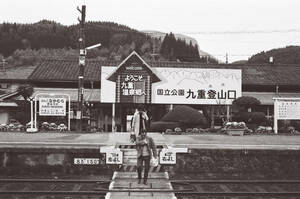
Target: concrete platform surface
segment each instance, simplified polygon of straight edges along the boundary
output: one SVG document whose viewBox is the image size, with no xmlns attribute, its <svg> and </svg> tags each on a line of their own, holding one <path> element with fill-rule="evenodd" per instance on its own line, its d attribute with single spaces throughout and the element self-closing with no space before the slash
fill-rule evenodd
<svg viewBox="0 0 300 199">
<path fill-rule="evenodd" d="M 175 147 L 187 147 L 190 149 L 196 148 L 205 149 L 246 149 L 295 150 L 300 150 L 300 135 L 256 135 L 234 136 L 215 134 L 203 134 L 195 135 L 197 134 L 175 135 L 165 135 L 158 133 L 148 133 L 148 135 L 152 137 L 157 145 L 169 145 Z M 5 132 L 0 132 L 0 148 L 11 147 L 22 147 L 65 148 L 86 148 L 97 149 L 101 146 L 115 145 L 120 144 L 130 144 L 129 139 L 130 133 L 59 133 L 55 132 L 43 133 Z"/>
<path fill-rule="evenodd" d="M 151 199 L 155 198 L 156 199 L 176 199 L 175 194 L 171 192 L 158 192 L 161 190 L 164 191 L 170 190 L 169 191 L 173 190 L 172 186 L 169 180 L 168 173 L 166 172 L 153 173 L 149 173 L 148 181 L 147 185 L 142 184 L 138 184 L 137 173 L 135 172 L 114 172 L 111 184 L 110 183 L 109 189 L 113 191 L 125 191 L 123 192 L 108 192 L 105 199 L 129 199 L 136 198 Z"/>
</svg>

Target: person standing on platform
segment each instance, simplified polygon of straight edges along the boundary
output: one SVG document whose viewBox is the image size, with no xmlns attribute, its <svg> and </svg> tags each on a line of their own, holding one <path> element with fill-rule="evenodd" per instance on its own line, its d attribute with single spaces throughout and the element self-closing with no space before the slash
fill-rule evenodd
<svg viewBox="0 0 300 199">
<path fill-rule="evenodd" d="M 149 119 L 147 115 L 142 106 L 139 106 L 134 114 L 132 119 L 131 124 L 132 133 L 130 137 L 131 140 L 135 141 L 137 136 L 140 135 L 141 130 L 146 130 L 147 124 L 147 122 Z"/>
<path fill-rule="evenodd" d="M 148 173 L 149 173 L 150 165 L 150 161 L 152 157 L 157 158 L 157 152 L 155 144 L 152 138 L 148 136 L 146 130 L 142 130 L 140 134 L 137 138 L 136 142 L 137 156 L 137 166 L 138 180 L 138 184 L 141 184 L 142 180 L 142 177 L 143 161 L 145 165 L 144 175 L 144 179 L 143 183 L 146 185 L 147 185 Z"/>
</svg>

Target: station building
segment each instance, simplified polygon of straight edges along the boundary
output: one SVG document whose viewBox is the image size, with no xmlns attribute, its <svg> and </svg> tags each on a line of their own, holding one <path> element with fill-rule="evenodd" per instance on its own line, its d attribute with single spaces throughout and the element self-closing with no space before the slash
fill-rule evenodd
<svg viewBox="0 0 300 199">
<path fill-rule="evenodd" d="M 272 118 L 274 106 L 273 97 L 300 97 L 300 66 L 277 64 L 211 64 L 176 62 L 147 62 L 134 51 L 120 63 L 115 62 L 87 60 L 84 71 L 84 124 L 94 126 L 105 131 L 113 131 L 124 132 L 129 130 L 130 116 L 132 116 L 138 104 L 143 104 L 154 121 L 159 120 L 164 114 L 175 106 L 181 104 L 189 105 L 200 110 L 204 107 L 208 108 L 218 117 L 222 115 L 230 116 L 232 101 L 241 96 L 251 96 L 260 100 L 261 104 L 256 110 L 250 110 L 263 112 L 268 116 Z M 6 69 L 0 72 L 0 82 L 2 94 L 0 96 L 0 117 L 1 123 L 7 122 L 16 112 L 21 111 L 18 102 L 24 100 L 20 94 L 19 86 L 29 85 L 33 87 L 33 98 L 39 94 L 65 94 L 70 96 L 71 104 L 70 112 L 71 124 L 71 129 L 75 129 L 78 94 L 78 75 L 79 69 L 77 60 L 44 60 L 39 65 Z M 46 121 L 51 117 L 39 116 L 37 119 L 39 123 Z M 214 108 L 220 106 L 224 108 L 223 112 L 217 112 Z"/>
</svg>

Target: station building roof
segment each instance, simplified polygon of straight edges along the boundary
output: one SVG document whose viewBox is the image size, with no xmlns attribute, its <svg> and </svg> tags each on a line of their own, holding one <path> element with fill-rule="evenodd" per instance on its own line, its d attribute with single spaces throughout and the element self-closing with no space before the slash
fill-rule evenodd
<svg viewBox="0 0 300 199">
<path fill-rule="evenodd" d="M 300 65 L 285 65 L 281 64 L 276 65 L 260 64 L 212 64 L 195 63 L 177 62 L 147 62 L 150 67 L 158 67 L 199 68 L 242 69 L 242 85 L 259 85 L 264 86 L 271 85 L 300 86 Z M 78 81 L 78 75 L 79 69 L 77 60 L 46 60 L 37 65 L 36 68 L 32 71 L 31 75 L 24 76 L 25 79 L 28 76 L 29 81 L 56 82 L 74 82 Z M 86 63 L 84 77 L 85 81 L 89 81 L 100 82 L 101 72 L 101 66 L 113 66 L 117 67 L 120 63 L 107 61 L 87 61 Z"/>
<path fill-rule="evenodd" d="M 14 67 L 4 68 L 0 69 L 0 80 L 3 82 L 13 82 L 26 81 L 30 78 L 29 77 L 35 69 L 38 66 L 23 66 L 19 67 Z"/>
<path fill-rule="evenodd" d="M 78 81 L 78 72 L 79 74 L 78 60 L 44 60 L 38 65 L 29 77 L 29 80 L 33 81 L 52 82 L 71 82 Z M 93 61 L 86 61 L 86 65 L 84 68 L 84 76 L 86 81 L 96 81 L 94 82 L 100 81 L 101 73 L 101 66 L 105 65 L 106 66 L 115 66 L 118 64 L 115 62 Z"/>
</svg>

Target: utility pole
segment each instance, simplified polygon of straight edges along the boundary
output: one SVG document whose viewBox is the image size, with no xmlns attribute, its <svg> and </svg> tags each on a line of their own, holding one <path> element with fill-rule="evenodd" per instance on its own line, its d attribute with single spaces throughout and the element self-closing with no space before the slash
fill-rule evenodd
<svg viewBox="0 0 300 199">
<path fill-rule="evenodd" d="M 3 57 L 2 62 L 2 70 L 5 71 L 5 66 L 7 63 L 7 62 Z"/>
<path fill-rule="evenodd" d="M 83 108 L 83 104 L 84 84 L 84 74 L 85 58 L 86 54 L 85 43 L 85 37 L 84 28 L 86 12 L 86 6 L 84 5 L 82 5 L 82 9 L 80 10 L 77 6 L 77 10 L 81 13 L 81 19 L 78 18 L 79 22 L 80 22 L 79 41 L 79 46 L 80 50 L 79 57 L 79 65 L 78 84 L 78 100 L 76 117 L 77 121 L 76 123 L 77 131 L 82 131 L 82 124 Z"/>
<path fill-rule="evenodd" d="M 228 53 L 226 53 L 226 64 L 228 64 Z"/>
</svg>

